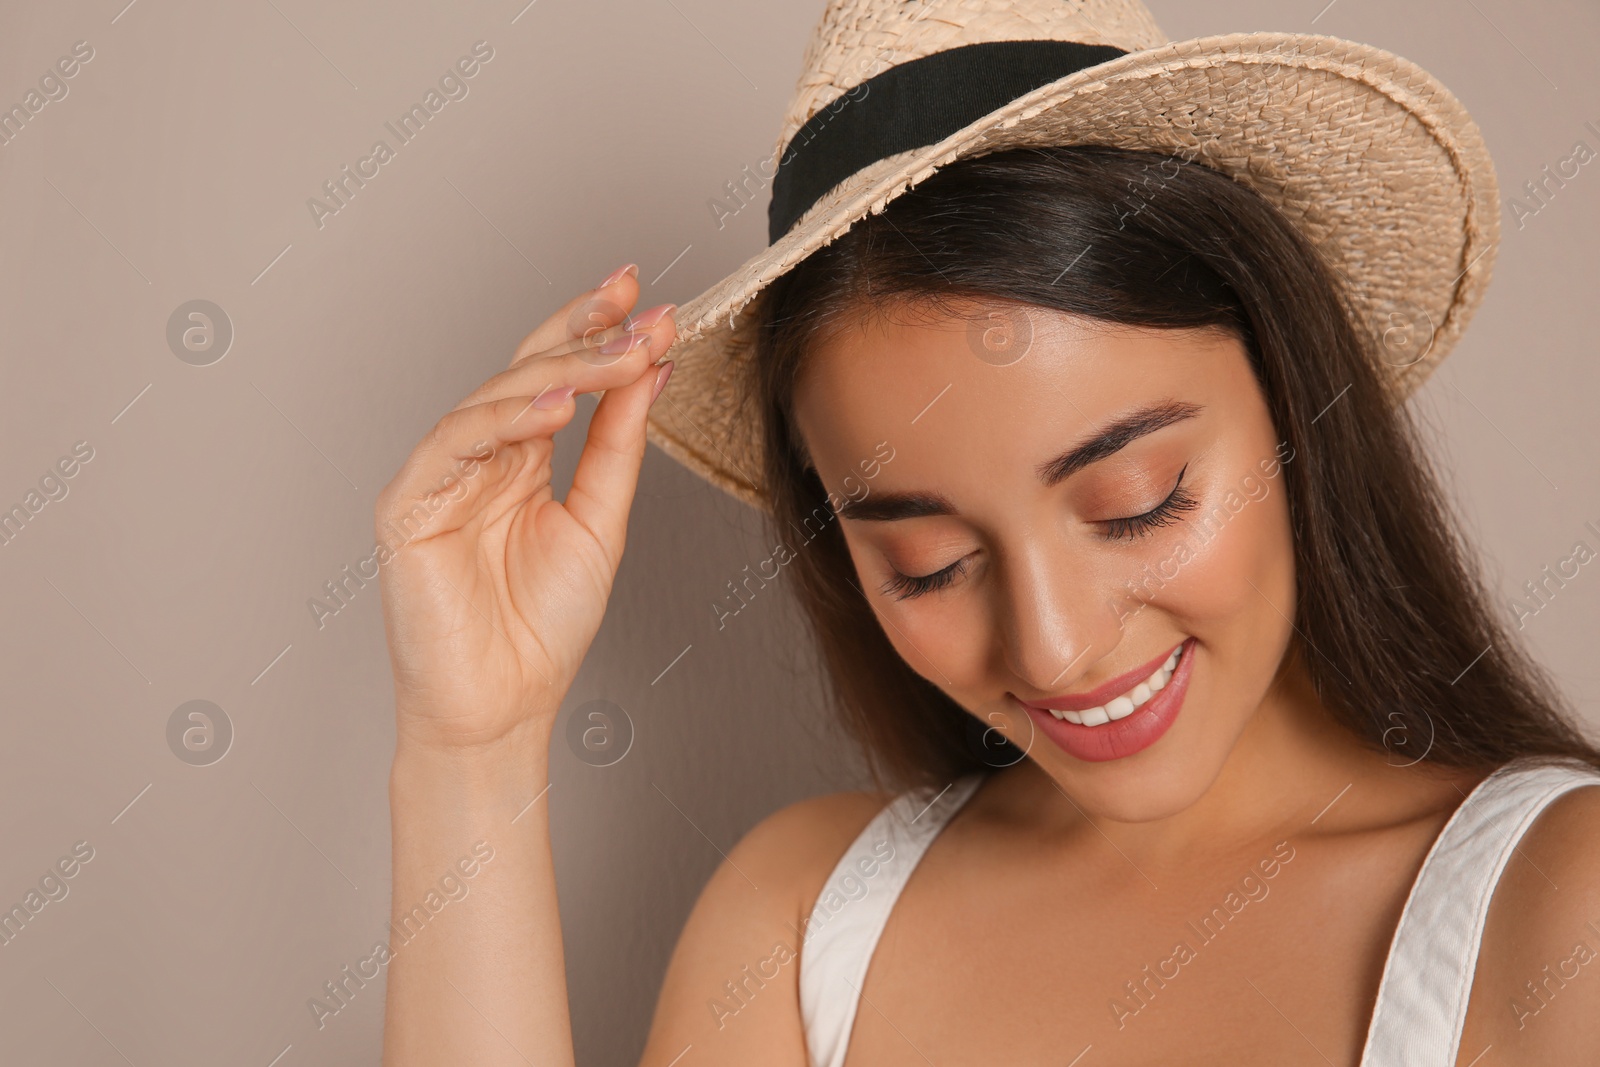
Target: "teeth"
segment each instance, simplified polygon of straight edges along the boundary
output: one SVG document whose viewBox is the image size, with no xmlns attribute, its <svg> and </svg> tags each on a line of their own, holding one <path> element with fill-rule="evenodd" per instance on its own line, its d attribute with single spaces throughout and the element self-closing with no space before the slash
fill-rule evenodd
<svg viewBox="0 0 1600 1067">
<path fill-rule="evenodd" d="M 1167 685 L 1183 650 L 1181 644 L 1150 677 L 1136 685 L 1130 693 L 1117 697 L 1104 706 L 1079 711 L 1049 709 L 1055 718 L 1087 726 L 1097 726 L 1126 717 Z"/>
</svg>

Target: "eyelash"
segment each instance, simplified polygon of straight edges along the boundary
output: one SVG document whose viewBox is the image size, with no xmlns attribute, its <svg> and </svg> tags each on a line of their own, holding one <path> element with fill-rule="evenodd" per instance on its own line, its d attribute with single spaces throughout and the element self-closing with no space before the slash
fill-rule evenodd
<svg viewBox="0 0 1600 1067">
<path fill-rule="evenodd" d="M 1199 502 L 1182 484 L 1187 465 L 1180 472 L 1173 489 L 1166 499 L 1147 512 L 1136 516 L 1107 520 L 1100 524 L 1108 528 L 1105 536 L 1112 540 L 1132 540 L 1145 535 L 1157 528 L 1174 524 L 1182 514 L 1197 507 Z M 896 572 L 881 588 L 885 594 L 900 600 L 915 598 L 946 587 L 967 570 L 967 559 L 963 558 L 937 572 L 922 576 L 909 576 Z"/>
<path fill-rule="evenodd" d="M 967 568 L 966 558 L 964 557 L 952 564 L 934 573 L 923 576 L 910 576 L 895 572 L 882 588 L 884 593 L 898 600 L 911 599 L 943 588 L 951 583 L 956 577 L 965 573 Z"/>
<path fill-rule="evenodd" d="M 1156 528 L 1171 525 L 1179 520 L 1180 515 L 1197 507 L 1199 503 L 1183 485 L 1183 478 L 1187 468 L 1186 464 L 1179 474 L 1173 489 L 1166 499 L 1146 513 L 1133 517 L 1108 520 L 1103 524 L 1109 528 L 1107 536 L 1113 539 L 1130 540 L 1143 536 Z"/>
</svg>

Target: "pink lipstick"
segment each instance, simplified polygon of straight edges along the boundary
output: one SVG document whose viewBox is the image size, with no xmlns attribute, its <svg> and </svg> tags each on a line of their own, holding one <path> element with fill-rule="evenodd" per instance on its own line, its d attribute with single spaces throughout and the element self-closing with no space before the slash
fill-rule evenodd
<svg viewBox="0 0 1600 1067">
<path fill-rule="evenodd" d="M 1024 707 L 1038 729 L 1070 755 L 1089 762 L 1103 762 L 1132 755 L 1154 744 L 1168 730 L 1181 709 L 1193 667 L 1194 638 L 1187 638 L 1174 649 L 1087 692 L 1031 701 L 1016 700 Z M 1177 659 L 1168 672 L 1167 664 L 1175 654 Z"/>
</svg>

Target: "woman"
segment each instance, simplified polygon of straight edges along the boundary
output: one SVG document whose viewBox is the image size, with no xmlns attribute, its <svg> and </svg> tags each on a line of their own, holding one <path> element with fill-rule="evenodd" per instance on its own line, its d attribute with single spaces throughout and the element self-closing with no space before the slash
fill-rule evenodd
<svg viewBox="0 0 1600 1067">
<path fill-rule="evenodd" d="M 1348 42 L 1260 34 L 1166 46 L 1138 5 L 832 3 L 813 43 L 774 185 L 771 248 L 678 317 L 669 305 L 629 318 L 639 287 L 631 264 L 566 305 L 524 340 L 513 363 L 443 418 L 378 501 L 380 523 L 422 517 L 383 578 L 400 726 L 392 783 L 396 922 L 476 843 L 490 850 L 467 909 L 446 913 L 389 965 L 387 1064 L 572 1062 L 544 787 L 556 711 L 598 626 L 619 558 L 646 434 L 714 482 L 772 511 L 777 548 L 814 626 L 842 712 L 873 761 L 881 791 L 820 797 L 773 814 L 742 839 L 704 890 L 673 954 L 644 1056 L 645 1064 L 1190 1063 L 1595 1063 L 1600 1037 L 1600 789 L 1600 756 L 1490 611 L 1399 402 L 1448 350 L 1481 292 L 1493 243 L 1494 180 L 1472 123 L 1443 89 L 1405 62 Z M 603 390 L 568 497 L 556 502 L 548 485 L 551 436 L 574 415 L 573 393 Z"/>
</svg>

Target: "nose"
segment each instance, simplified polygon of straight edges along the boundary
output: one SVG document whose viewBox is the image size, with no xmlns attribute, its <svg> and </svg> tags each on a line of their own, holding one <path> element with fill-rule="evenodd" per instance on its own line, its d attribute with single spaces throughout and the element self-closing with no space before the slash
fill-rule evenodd
<svg viewBox="0 0 1600 1067">
<path fill-rule="evenodd" d="M 1033 546 L 1008 559 L 1002 586 L 1006 602 L 1002 610 L 1001 638 L 1005 665 L 1016 681 L 1010 688 L 1022 695 L 1054 694 L 1078 687 L 1077 683 L 1098 660 L 1114 649 L 1121 636 L 1113 591 L 1085 560 L 1076 559 L 1059 545 L 1035 541 Z"/>
</svg>

